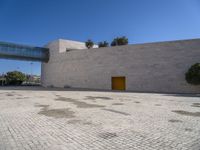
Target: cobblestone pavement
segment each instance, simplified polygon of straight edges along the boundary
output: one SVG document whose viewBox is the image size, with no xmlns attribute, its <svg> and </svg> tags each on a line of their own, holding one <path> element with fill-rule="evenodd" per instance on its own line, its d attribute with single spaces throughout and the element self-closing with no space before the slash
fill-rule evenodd
<svg viewBox="0 0 200 150">
<path fill-rule="evenodd" d="M 21 150 L 25 149 L 38 150 L 42 149 L 53 150 L 133 150 L 133 149 L 146 150 L 200 150 L 200 95 L 163 94 L 131 93 L 100 92 L 84 91 L 76 91 L 42 90 L 30 89 L 26 90 L 0 89 L 0 150 L 7 150 L 14 149 Z"/>
</svg>

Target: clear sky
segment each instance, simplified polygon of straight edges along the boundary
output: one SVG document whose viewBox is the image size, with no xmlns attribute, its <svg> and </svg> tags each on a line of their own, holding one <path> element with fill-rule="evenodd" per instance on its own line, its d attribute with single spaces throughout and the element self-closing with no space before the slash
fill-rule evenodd
<svg viewBox="0 0 200 150">
<path fill-rule="evenodd" d="M 0 41 L 14 42 L 36 46 L 42 46 L 51 41 L 60 38 L 82 41 L 86 41 L 87 39 L 91 39 L 97 42 L 104 40 L 110 41 L 117 36 L 126 36 L 129 38 L 130 44 L 139 43 L 185 39 L 200 38 L 200 0 L 0 0 Z M 40 63 L 33 63 L 32 68 L 29 62 L 4 60 L 0 59 L 0 73 L 12 70 L 19 70 L 28 73 L 40 74 Z"/>
</svg>

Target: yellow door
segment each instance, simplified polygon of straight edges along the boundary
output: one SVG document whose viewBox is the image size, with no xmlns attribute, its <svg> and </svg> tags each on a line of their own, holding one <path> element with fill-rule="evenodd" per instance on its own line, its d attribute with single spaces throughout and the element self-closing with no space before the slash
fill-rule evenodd
<svg viewBox="0 0 200 150">
<path fill-rule="evenodd" d="M 112 90 L 126 90 L 126 78 L 124 77 L 112 77 Z"/>
</svg>

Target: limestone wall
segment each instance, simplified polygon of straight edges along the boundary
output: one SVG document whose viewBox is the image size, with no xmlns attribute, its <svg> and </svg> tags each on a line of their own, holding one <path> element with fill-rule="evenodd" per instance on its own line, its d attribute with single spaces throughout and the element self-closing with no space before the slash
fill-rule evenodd
<svg viewBox="0 0 200 150">
<path fill-rule="evenodd" d="M 64 40 L 59 40 L 51 43 L 46 46 L 50 48 L 50 62 L 42 64 L 42 83 L 46 88 L 47 86 L 62 87 L 67 86 L 75 88 L 102 89 L 111 90 L 111 76 L 126 76 L 126 87 L 128 91 L 151 92 L 187 93 L 200 93 L 200 86 L 192 86 L 186 83 L 185 78 L 185 73 L 191 65 L 197 62 L 200 62 L 200 40 L 190 40 L 169 42 L 165 42 L 145 44 L 141 44 L 106 48 L 83 49 L 79 44 L 76 50 L 76 43 L 72 44 L 68 47 L 69 43 Z M 68 52 L 65 51 L 70 48 Z"/>
</svg>

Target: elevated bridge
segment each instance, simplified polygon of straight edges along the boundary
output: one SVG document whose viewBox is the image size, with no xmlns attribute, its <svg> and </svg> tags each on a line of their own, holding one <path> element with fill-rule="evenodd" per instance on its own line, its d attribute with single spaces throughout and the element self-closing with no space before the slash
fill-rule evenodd
<svg viewBox="0 0 200 150">
<path fill-rule="evenodd" d="M 35 61 L 44 62 L 48 62 L 49 58 L 49 50 L 48 48 L 40 47 L 27 46 L 25 45 L 11 43 L 5 42 L 0 42 L 0 58 L 11 59 L 20 60 Z"/>
</svg>

